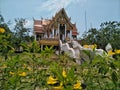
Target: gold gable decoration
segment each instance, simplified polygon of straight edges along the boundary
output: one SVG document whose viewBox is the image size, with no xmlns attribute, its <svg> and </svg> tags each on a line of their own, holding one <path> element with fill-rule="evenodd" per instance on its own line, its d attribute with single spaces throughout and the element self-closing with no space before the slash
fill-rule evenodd
<svg viewBox="0 0 120 90">
<path fill-rule="evenodd" d="M 58 13 L 57 12 L 54 18 L 53 16 L 53 19 L 50 24 L 50 27 L 54 26 L 55 24 L 59 25 L 57 24 L 67 24 L 68 30 L 72 30 L 73 28 L 73 26 L 71 22 L 70 21 L 70 17 L 69 19 L 64 9 L 63 7 Z"/>
</svg>

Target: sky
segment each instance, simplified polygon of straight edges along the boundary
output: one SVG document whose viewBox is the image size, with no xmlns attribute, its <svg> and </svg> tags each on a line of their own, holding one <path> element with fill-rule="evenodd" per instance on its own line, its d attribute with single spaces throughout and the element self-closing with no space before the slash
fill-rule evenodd
<svg viewBox="0 0 120 90">
<path fill-rule="evenodd" d="M 84 32 L 89 30 L 91 28 L 95 28 L 99 29 L 100 28 L 100 24 L 107 21 L 120 21 L 120 0 L 0 0 L 0 13 L 4 18 L 6 22 L 10 20 L 12 22 L 11 27 L 12 28 L 15 23 L 14 24 L 14 19 L 17 18 L 25 18 L 27 21 L 26 27 L 28 27 L 32 28 L 33 26 L 33 18 L 36 19 L 40 20 L 42 18 L 46 19 L 44 18 L 51 19 L 53 15 L 54 16 L 56 12 L 58 12 L 61 8 L 65 8 L 66 12 L 69 18 L 70 17 L 71 17 L 71 21 L 72 23 L 76 23 L 80 38 Z"/>
</svg>

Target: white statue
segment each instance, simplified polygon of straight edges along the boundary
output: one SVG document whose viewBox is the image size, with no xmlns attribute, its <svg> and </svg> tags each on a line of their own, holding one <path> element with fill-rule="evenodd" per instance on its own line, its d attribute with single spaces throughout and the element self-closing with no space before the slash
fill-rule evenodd
<svg viewBox="0 0 120 90">
<path fill-rule="evenodd" d="M 82 59 L 87 59 L 89 60 L 87 56 L 83 58 L 82 55 L 81 51 L 83 50 L 87 50 L 93 52 L 93 49 L 89 48 L 85 48 L 80 45 L 77 41 L 72 40 L 72 48 L 70 47 L 68 43 L 64 43 L 64 45 L 60 39 L 60 43 L 61 51 L 63 51 L 69 55 L 67 56 L 73 57 L 71 58 L 75 58 L 76 62 L 76 63 L 81 64 L 82 63 Z M 104 56 L 102 55 L 107 53 L 102 49 L 96 49 L 95 47 L 95 54 L 97 55 Z M 107 50 L 111 50 L 112 48 L 110 44 L 108 44 L 107 49 Z M 85 61 L 86 60 L 84 60 L 84 61 Z"/>
<path fill-rule="evenodd" d="M 108 43 L 105 48 L 107 52 L 111 50 L 112 52 L 112 47 L 110 43 Z"/>
</svg>

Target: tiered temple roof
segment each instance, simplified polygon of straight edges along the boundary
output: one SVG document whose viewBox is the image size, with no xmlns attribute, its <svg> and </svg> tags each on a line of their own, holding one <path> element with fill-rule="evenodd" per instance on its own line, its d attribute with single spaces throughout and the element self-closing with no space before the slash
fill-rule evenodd
<svg viewBox="0 0 120 90">
<path fill-rule="evenodd" d="M 76 26 L 76 24 L 72 24 L 70 20 L 72 19 L 70 17 L 69 19 L 64 9 L 63 7 L 58 13 L 56 13 L 54 17 L 53 16 L 51 20 L 49 19 L 48 19 L 34 20 L 34 32 L 37 33 L 42 33 L 40 34 L 44 33 L 43 34 L 46 32 L 50 31 L 53 26 L 55 27 L 53 28 L 59 28 L 56 26 L 56 22 L 62 23 L 66 23 L 67 21 L 67 27 L 68 25 L 67 29 L 69 30 L 70 28 L 72 31 L 72 35 L 73 35 L 77 36 L 78 34 Z M 64 18 L 63 22 L 62 20 L 59 20 L 59 18 L 63 18 L 64 17 Z M 63 17 L 62 16 L 63 14 Z M 60 21 L 57 21 L 58 20 Z"/>
</svg>

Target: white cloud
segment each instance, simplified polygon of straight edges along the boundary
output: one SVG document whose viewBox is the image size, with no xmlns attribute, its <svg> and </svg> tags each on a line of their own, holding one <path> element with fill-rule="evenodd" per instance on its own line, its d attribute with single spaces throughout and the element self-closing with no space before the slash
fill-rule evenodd
<svg viewBox="0 0 120 90">
<path fill-rule="evenodd" d="M 45 10 L 46 11 L 48 11 L 52 13 L 52 14 L 56 12 L 62 8 L 64 7 L 65 8 L 69 6 L 71 4 L 78 4 L 78 2 L 81 6 L 82 5 L 88 0 L 47 0 L 43 2 L 42 2 L 40 6 L 38 8 L 37 6 L 37 11 L 40 11 L 41 12 Z"/>
</svg>

